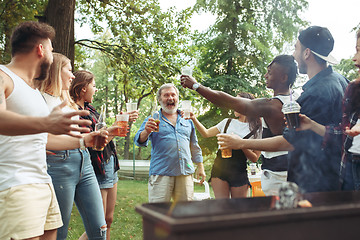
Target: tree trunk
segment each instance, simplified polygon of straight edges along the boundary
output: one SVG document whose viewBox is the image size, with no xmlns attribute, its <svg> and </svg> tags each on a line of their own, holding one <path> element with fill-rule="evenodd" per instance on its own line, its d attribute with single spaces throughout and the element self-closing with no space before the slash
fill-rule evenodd
<svg viewBox="0 0 360 240">
<path fill-rule="evenodd" d="M 54 0 L 49 0 L 47 7 L 45 11 L 46 22 L 52 26 L 53 26 L 56 32 L 55 40 L 53 41 L 53 45 L 54 51 L 62 54 L 66 56 L 70 59 L 73 65 L 74 59 L 74 18 L 75 4 L 75 0 L 60 0 L 62 1 Z"/>
</svg>

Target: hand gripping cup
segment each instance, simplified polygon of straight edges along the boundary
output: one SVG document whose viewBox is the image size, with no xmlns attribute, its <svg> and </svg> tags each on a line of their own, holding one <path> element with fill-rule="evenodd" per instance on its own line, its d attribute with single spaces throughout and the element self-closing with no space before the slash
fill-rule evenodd
<svg viewBox="0 0 360 240">
<path fill-rule="evenodd" d="M 283 112 L 286 118 L 288 128 L 290 129 L 294 129 L 298 128 L 300 124 L 299 115 L 301 107 L 300 106 L 297 102 L 293 101 L 290 102 L 285 104 L 284 104 L 282 108 L 282 112 Z"/>
</svg>

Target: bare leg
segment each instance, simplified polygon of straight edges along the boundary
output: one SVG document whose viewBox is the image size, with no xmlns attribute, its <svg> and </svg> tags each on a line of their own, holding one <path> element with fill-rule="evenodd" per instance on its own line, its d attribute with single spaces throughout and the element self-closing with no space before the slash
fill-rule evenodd
<svg viewBox="0 0 360 240">
<path fill-rule="evenodd" d="M 56 240 L 57 234 L 57 229 L 52 229 L 54 230 L 47 230 L 43 232 L 45 233 L 41 236 L 36 237 L 27 239 L 25 240 Z"/>
<path fill-rule="evenodd" d="M 220 199 L 229 198 L 230 196 L 230 191 L 228 182 L 222 180 L 218 178 L 211 178 L 211 185 L 213 189 L 214 193 L 216 199 Z"/>
<path fill-rule="evenodd" d="M 243 198 L 247 197 L 248 184 L 247 186 L 247 184 L 239 187 L 232 187 L 230 188 L 231 192 L 231 198 Z"/>
<path fill-rule="evenodd" d="M 113 217 L 115 209 L 116 200 L 117 194 L 117 183 L 112 187 L 114 188 L 106 189 L 101 189 L 101 193 L 103 198 L 104 207 L 106 224 L 107 224 L 107 235 L 106 239 L 109 240 L 110 240 L 110 231 L 111 225 L 113 221 Z"/>
<path fill-rule="evenodd" d="M 88 238 L 86 232 L 85 232 L 80 236 L 79 240 L 88 240 Z"/>
</svg>

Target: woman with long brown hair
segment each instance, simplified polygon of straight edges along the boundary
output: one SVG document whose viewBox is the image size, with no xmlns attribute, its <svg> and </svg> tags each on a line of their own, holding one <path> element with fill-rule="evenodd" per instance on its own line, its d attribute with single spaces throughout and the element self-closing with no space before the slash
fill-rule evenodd
<svg viewBox="0 0 360 240">
<path fill-rule="evenodd" d="M 110 239 L 110 230 L 113 219 L 117 194 L 117 185 L 118 177 L 117 172 L 119 169 L 119 163 L 114 142 L 112 140 L 113 136 L 109 136 L 109 142 L 102 151 L 96 151 L 92 148 L 88 148 L 89 152 L 90 152 L 92 164 L 97 178 L 101 193 L 107 227 L 107 239 Z M 73 100 L 77 105 L 78 109 L 88 110 L 91 114 L 82 118 L 92 120 L 92 125 L 89 127 L 91 132 L 95 131 L 95 125 L 98 121 L 100 115 L 91 104 L 93 100 L 93 97 L 97 90 L 95 84 L 95 77 L 91 72 L 84 70 L 74 72 L 75 78 L 72 82 L 70 89 L 70 94 Z M 129 112 L 129 121 L 135 121 L 138 117 L 138 110 Z M 86 235 L 84 233 L 81 239 L 86 239 Z"/>
</svg>

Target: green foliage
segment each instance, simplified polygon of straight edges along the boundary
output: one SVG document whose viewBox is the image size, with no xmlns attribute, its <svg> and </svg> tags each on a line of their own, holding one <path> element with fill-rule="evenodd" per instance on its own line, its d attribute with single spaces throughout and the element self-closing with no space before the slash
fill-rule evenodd
<svg viewBox="0 0 360 240">
<path fill-rule="evenodd" d="M 334 68 L 337 72 L 341 74 L 351 81 L 356 79 L 360 76 L 359 75 L 352 59 L 342 59 L 340 63 L 339 64 L 334 66 Z"/>
<path fill-rule="evenodd" d="M 303 0 L 248 0 L 232 1 L 220 0 L 216 1 L 210 0 L 198 0 L 194 10 L 201 11 L 209 11 L 217 15 L 217 20 L 210 30 L 198 39 L 197 44 L 201 46 L 201 58 L 199 67 L 202 72 L 206 74 L 202 83 L 214 89 L 219 89 L 234 95 L 239 91 L 250 92 L 258 96 L 262 96 L 266 95 L 263 75 L 266 71 L 266 67 L 272 59 L 274 51 L 280 52 L 285 43 L 293 40 L 297 33 L 299 27 L 306 23 L 298 17 L 298 13 L 304 10 L 307 6 L 307 2 Z"/>
<path fill-rule="evenodd" d="M 217 108 L 198 96 L 196 92 L 181 87 L 178 77 L 181 67 L 196 59 L 193 76 L 206 86 L 227 92 L 233 95 L 240 91 L 250 92 L 258 96 L 268 96 L 263 77 L 267 65 L 271 60 L 274 52 L 281 52 L 283 44 L 293 40 L 298 28 L 305 24 L 297 15 L 307 6 L 306 0 L 243 0 L 237 1 L 215 0 L 198 0 L 194 8 L 188 8 L 178 12 L 174 7 L 162 12 L 157 0 L 77 0 L 75 19 L 81 25 L 88 24 L 96 37 L 89 39 L 75 39 L 75 69 L 85 68 L 95 73 L 98 91 L 92 104 L 98 109 L 105 103 L 107 111 L 108 124 L 112 124 L 117 113 L 123 110 L 126 102 L 137 100 L 142 117 L 148 116 L 155 105 L 154 96 L 157 90 L 163 83 L 172 82 L 180 89 L 180 99 L 188 99 L 193 101 L 193 106 L 199 110 L 199 119 L 208 127 L 213 126 L 229 115 L 228 110 Z M 33 20 L 35 15 L 42 15 L 48 1 L 23 1 L 1 0 L 0 31 L 0 45 L 6 50 L 1 54 L 3 62 L 9 59 L 7 46 L 10 27 L 16 25 L 23 20 Z M 195 11 L 209 11 L 217 15 L 217 20 L 207 33 L 202 34 L 190 31 L 190 19 Z M 119 153 L 126 158 L 132 157 L 132 138 L 145 118 L 139 118 L 137 122 L 131 125 L 129 137 L 117 139 Z M 217 148 L 216 138 L 202 139 L 199 135 L 199 141 L 206 155 L 214 152 Z M 150 151 L 150 147 L 136 150 L 137 157 L 148 158 Z"/>
<path fill-rule="evenodd" d="M 0 63 L 3 64 L 9 62 L 11 57 L 10 46 L 10 37 L 13 29 L 21 22 L 28 20 L 36 20 L 36 16 L 43 16 L 47 0 L 0 0 Z"/>
</svg>

